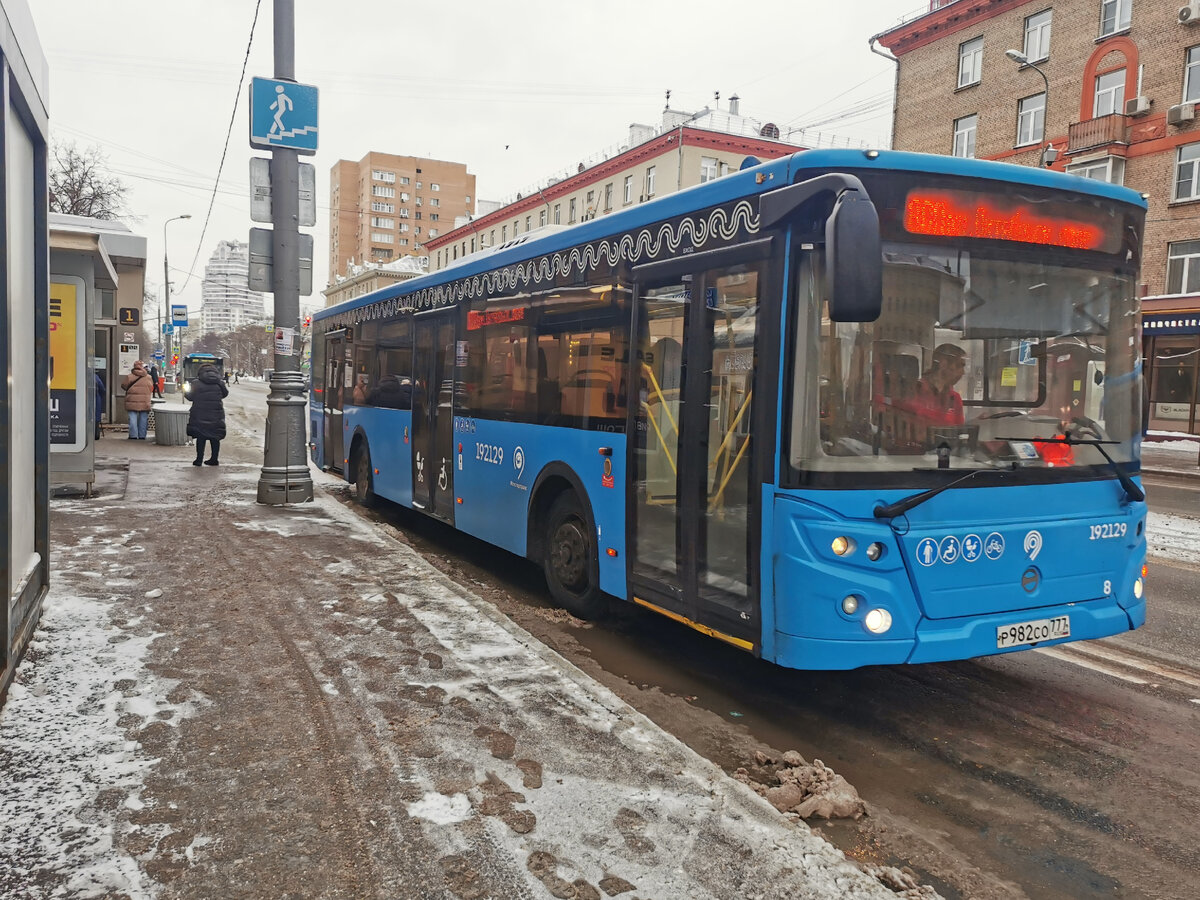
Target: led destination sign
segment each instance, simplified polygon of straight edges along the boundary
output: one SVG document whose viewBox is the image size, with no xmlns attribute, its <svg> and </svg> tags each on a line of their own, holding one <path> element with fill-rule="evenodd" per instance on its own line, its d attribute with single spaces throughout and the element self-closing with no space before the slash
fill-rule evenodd
<svg viewBox="0 0 1200 900">
<path fill-rule="evenodd" d="M 912 190 L 907 197 L 904 214 L 904 227 L 909 233 L 944 237 L 986 239 L 1109 252 L 1119 249 L 1120 236 L 1114 227 L 1106 228 L 1102 215 L 1082 205 L 1060 202 L 1036 204 L 1011 200 L 1000 195 L 948 190 Z"/>
</svg>

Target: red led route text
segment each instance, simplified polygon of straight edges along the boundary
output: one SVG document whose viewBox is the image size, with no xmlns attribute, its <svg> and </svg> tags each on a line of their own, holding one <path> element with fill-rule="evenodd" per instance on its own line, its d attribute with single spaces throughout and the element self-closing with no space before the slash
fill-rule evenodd
<svg viewBox="0 0 1200 900">
<path fill-rule="evenodd" d="M 525 310 L 522 306 L 518 308 L 494 310 L 479 312 L 468 312 L 467 321 L 467 330 L 475 330 L 490 325 L 521 321 L 525 318 Z"/>
<path fill-rule="evenodd" d="M 999 207 L 981 199 L 966 196 L 961 199 L 948 193 L 913 192 L 908 195 L 903 226 L 909 233 L 949 237 L 961 237 L 1013 241 L 1088 250 L 1098 249 L 1104 240 L 1104 231 L 1095 225 L 1068 219 L 1037 216 L 1026 206 Z"/>
</svg>

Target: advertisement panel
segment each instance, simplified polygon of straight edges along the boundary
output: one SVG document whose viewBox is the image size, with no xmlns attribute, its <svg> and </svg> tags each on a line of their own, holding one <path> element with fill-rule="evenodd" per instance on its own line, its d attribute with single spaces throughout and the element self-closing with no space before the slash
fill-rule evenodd
<svg viewBox="0 0 1200 900">
<path fill-rule="evenodd" d="M 50 452 L 78 452 L 84 448 L 88 433 L 85 422 L 88 410 L 88 374 L 85 355 L 86 335 L 86 296 L 83 280 L 72 277 L 65 277 L 50 283 L 49 333 L 50 405 L 49 416 Z"/>
</svg>

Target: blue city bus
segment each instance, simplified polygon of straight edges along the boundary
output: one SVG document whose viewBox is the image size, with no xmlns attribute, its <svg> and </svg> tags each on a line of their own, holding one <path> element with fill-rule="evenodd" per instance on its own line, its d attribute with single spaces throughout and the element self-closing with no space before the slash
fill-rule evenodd
<svg viewBox="0 0 1200 900">
<path fill-rule="evenodd" d="M 184 397 L 188 399 L 191 381 L 198 377 L 201 368 L 206 365 L 212 365 L 220 375 L 224 375 L 224 361 L 222 357 L 208 352 L 197 352 L 185 355 L 182 360 L 181 368 L 183 380 L 182 384 Z"/>
<path fill-rule="evenodd" d="M 641 605 L 783 666 L 816 670 L 961 659 L 1118 634 L 1143 624 L 1147 509 L 1139 482 L 1142 395 L 1137 288 L 1146 202 L 1125 188 L 1026 166 L 885 151 L 813 150 L 782 158 L 570 228 L 540 230 L 454 260 L 447 268 L 322 310 L 313 317 L 312 460 L 344 477 L 364 504 L 382 496 L 542 565 L 554 601 L 581 617 L 599 616 L 615 598 Z"/>
</svg>

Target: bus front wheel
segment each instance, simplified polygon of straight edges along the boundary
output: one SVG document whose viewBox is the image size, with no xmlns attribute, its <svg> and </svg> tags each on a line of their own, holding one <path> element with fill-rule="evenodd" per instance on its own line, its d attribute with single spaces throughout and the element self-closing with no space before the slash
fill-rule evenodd
<svg viewBox="0 0 1200 900">
<path fill-rule="evenodd" d="M 355 499 L 362 505 L 368 507 L 373 505 L 376 497 L 373 488 L 371 462 L 369 448 L 364 443 L 357 454 L 354 472 L 354 479 L 353 486 Z"/>
<path fill-rule="evenodd" d="M 543 566 L 549 590 L 556 603 L 574 615 L 586 619 L 599 618 L 607 609 L 607 601 L 599 588 L 597 548 L 595 538 L 581 504 L 573 492 L 567 491 L 555 500 L 548 515 Z"/>
</svg>

